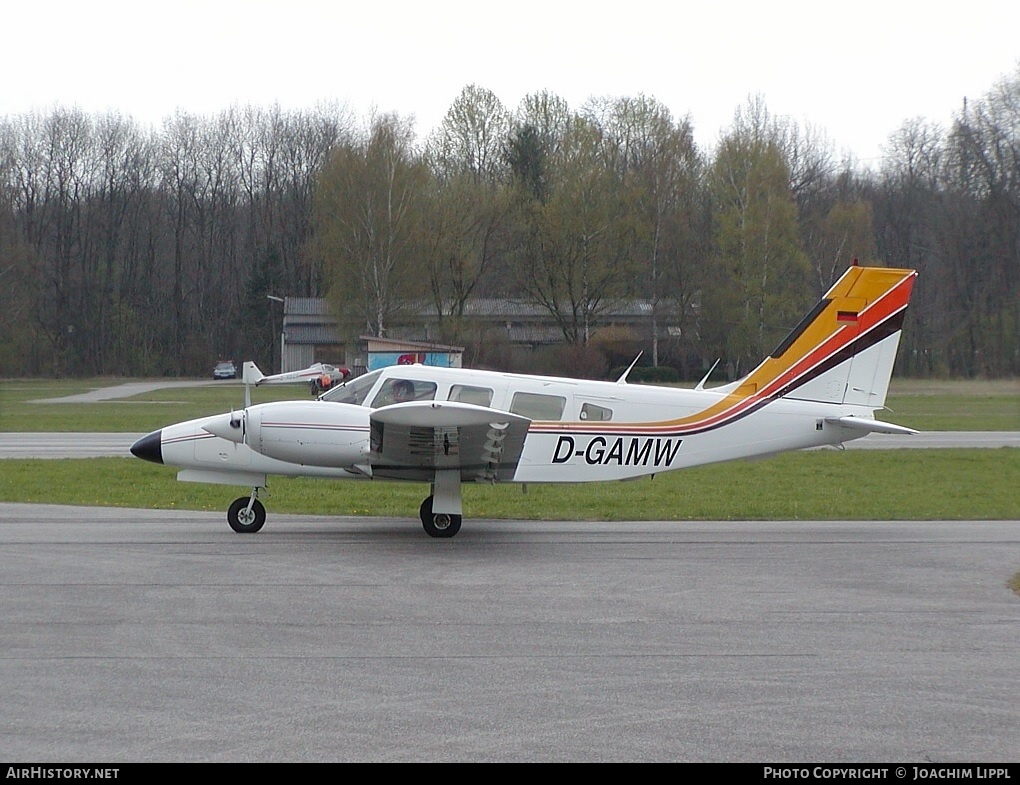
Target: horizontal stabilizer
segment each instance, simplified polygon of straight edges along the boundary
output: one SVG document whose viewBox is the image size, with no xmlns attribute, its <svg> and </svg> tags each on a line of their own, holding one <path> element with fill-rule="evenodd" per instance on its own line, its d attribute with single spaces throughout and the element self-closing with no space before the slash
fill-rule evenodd
<svg viewBox="0 0 1020 785">
<path fill-rule="evenodd" d="M 851 415 L 827 418 L 825 422 L 850 429 L 871 433 L 906 435 L 918 434 L 918 431 L 907 427 L 868 418 L 864 418 Z"/>
</svg>

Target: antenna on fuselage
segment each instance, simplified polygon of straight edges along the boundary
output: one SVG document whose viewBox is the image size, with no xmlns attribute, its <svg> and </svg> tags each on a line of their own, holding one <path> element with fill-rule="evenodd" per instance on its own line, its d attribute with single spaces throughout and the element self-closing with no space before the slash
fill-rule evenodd
<svg viewBox="0 0 1020 785">
<path fill-rule="evenodd" d="M 627 384 L 626 379 L 630 372 L 642 356 L 643 352 L 639 352 L 638 354 L 621 376 L 617 379 L 616 384 Z"/>
<path fill-rule="evenodd" d="M 713 364 L 709 370 L 705 375 L 698 383 L 694 388 L 694 390 L 704 390 L 704 387 L 711 374 L 719 363 L 721 358 L 719 358 Z"/>
</svg>

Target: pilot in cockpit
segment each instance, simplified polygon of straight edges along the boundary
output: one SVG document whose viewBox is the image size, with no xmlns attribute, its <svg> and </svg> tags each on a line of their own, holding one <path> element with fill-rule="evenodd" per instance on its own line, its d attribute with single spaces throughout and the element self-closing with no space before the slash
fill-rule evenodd
<svg viewBox="0 0 1020 785">
<path fill-rule="evenodd" d="M 413 383 L 408 380 L 399 380 L 394 383 L 392 390 L 392 394 L 394 403 L 399 403 L 415 400 L 415 392 Z"/>
</svg>

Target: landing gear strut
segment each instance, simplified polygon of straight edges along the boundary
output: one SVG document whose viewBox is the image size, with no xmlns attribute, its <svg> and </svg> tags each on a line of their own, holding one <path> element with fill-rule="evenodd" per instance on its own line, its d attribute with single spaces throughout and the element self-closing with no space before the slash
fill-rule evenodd
<svg viewBox="0 0 1020 785">
<path fill-rule="evenodd" d="M 258 487 L 254 487 L 250 497 L 240 497 L 231 504 L 227 512 L 227 520 L 231 528 L 237 533 L 251 533 L 258 532 L 264 525 L 266 518 L 266 511 L 264 506 L 257 498 Z"/>
<path fill-rule="evenodd" d="M 456 535 L 460 529 L 462 521 L 462 516 L 458 514 L 440 513 L 433 513 L 433 496 L 429 496 L 422 503 L 420 507 L 420 516 L 425 532 L 430 536 L 436 538 L 450 538 Z"/>
</svg>

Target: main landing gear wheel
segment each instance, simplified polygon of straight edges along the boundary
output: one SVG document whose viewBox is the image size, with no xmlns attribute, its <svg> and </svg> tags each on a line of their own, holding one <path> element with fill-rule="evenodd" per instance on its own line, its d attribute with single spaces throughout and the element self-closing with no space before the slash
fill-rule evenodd
<svg viewBox="0 0 1020 785">
<path fill-rule="evenodd" d="M 251 533 L 258 532 L 264 525 L 266 518 L 266 511 L 264 506 L 258 499 L 252 500 L 248 497 L 240 497 L 231 504 L 227 512 L 227 519 L 230 526 L 237 533 Z M 249 511 L 249 503 L 251 503 L 251 507 Z"/>
<path fill-rule="evenodd" d="M 461 526 L 462 515 L 439 513 L 432 513 L 433 496 L 429 496 L 422 503 L 420 509 L 420 516 L 425 532 L 430 536 L 436 538 L 451 538 L 457 534 Z"/>
</svg>

